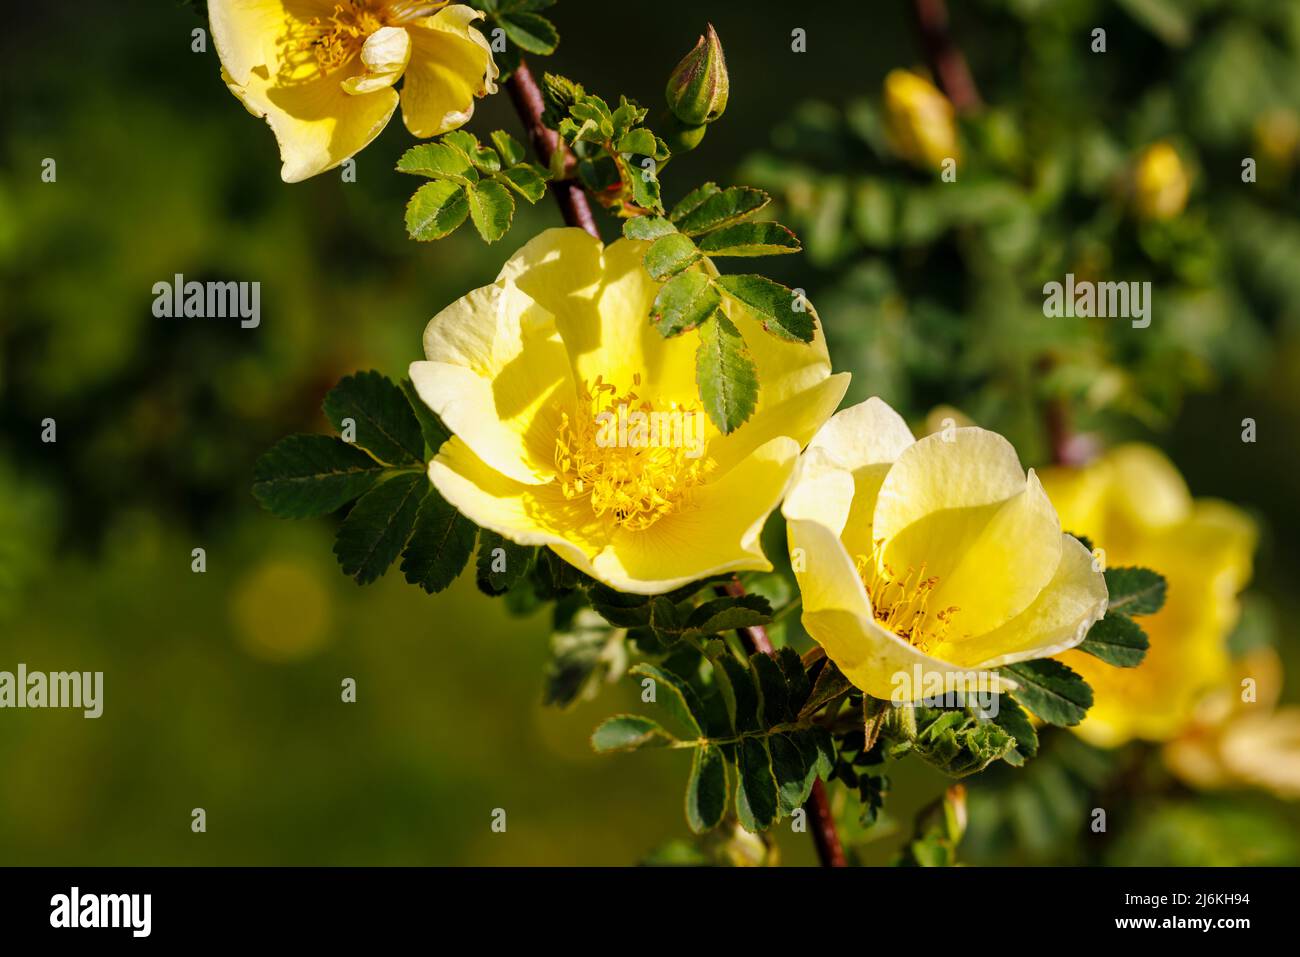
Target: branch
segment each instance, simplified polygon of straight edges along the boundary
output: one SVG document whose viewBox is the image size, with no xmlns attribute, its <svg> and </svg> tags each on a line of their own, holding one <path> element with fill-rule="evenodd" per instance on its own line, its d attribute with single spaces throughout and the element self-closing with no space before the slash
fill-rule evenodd
<svg viewBox="0 0 1300 957">
<path fill-rule="evenodd" d="M 505 85 L 512 101 L 526 129 L 531 143 L 542 164 L 549 168 L 554 153 L 561 147 L 558 134 L 544 125 L 542 119 L 545 106 L 542 94 L 526 62 L 522 61 Z M 581 228 L 599 240 L 599 232 L 586 193 L 575 179 L 563 179 L 552 182 L 551 189 L 559 205 L 566 225 Z"/>
<path fill-rule="evenodd" d="M 812 833 L 819 860 L 824 867 L 847 867 L 847 861 L 837 835 L 833 815 L 824 783 L 819 777 L 814 783 L 810 797 L 803 807 L 812 828 Z M 748 651 L 760 651 L 771 656 L 775 650 L 764 628 L 758 625 L 736 630 Z M 715 590 L 718 594 L 738 597 L 746 594 L 744 587 L 738 580 L 734 579 L 724 585 L 717 586 Z"/>
<path fill-rule="evenodd" d="M 913 17 L 929 65 L 939 85 L 959 113 L 969 113 L 979 109 L 983 103 L 963 53 L 954 41 L 949 30 L 948 13 L 944 0 L 912 0 Z"/>
</svg>

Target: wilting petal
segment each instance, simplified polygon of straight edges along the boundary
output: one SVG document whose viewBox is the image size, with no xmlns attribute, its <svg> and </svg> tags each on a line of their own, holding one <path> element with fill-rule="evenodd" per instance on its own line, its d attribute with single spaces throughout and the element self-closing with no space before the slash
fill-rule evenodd
<svg viewBox="0 0 1300 957">
<path fill-rule="evenodd" d="M 486 40 L 471 24 L 484 15 L 462 3 L 446 7 L 433 16 L 414 21 L 410 27 L 413 48 L 402 91 L 403 122 L 414 136 L 425 138 L 439 135 L 462 125 L 473 115 L 474 97 L 496 92 L 495 79 L 498 73 Z"/>
</svg>

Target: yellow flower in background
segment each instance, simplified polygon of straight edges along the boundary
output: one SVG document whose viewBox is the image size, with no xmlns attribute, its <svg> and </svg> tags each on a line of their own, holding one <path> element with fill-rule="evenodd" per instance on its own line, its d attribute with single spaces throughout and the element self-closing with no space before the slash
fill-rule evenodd
<svg viewBox="0 0 1300 957">
<path fill-rule="evenodd" d="M 1168 220 L 1178 216 L 1186 206 L 1190 188 L 1190 174 L 1175 148 L 1166 141 L 1159 141 L 1147 147 L 1138 158 L 1134 172 L 1134 202 L 1139 215 L 1145 219 Z"/>
<path fill-rule="evenodd" d="M 801 448 L 836 408 L 847 386 L 848 375 L 833 375 L 820 327 L 812 344 L 781 341 L 763 331 L 760 320 L 737 302 L 727 302 L 728 314 L 744 336 L 760 378 L 759 402 L 750 420 L 729 435 L 721 435 L 700 408 L 696 380 L 696 335 L 664 339 L 648 320 L 659 286 L 641 265 L 648 244 L 623 239 L 606 247 L 580 229 L 550 229 L 526 244 L 505 264 L 495 284 L 471 292 L 431 320 L 423 336 L 426 361 L 413 363 L 409 374 L 421 397 L 454 434 L 430 464 L 429 476 L 440 493 L 472 521 L 521 544 L 544 545 L 585 573 L 625 593 L 656 594 L 718 572 L 771 568 L 758 543 L 761 527 L 783 496 Z"/>
<path fill-rule="evenodd" d="M 898 413 L 876 398 L 837 413 L 814 438 L 803 457 L 782 511 L 788 523 L 792 561 L 803 597 L 803 624 L 856 687 L 885 700 L 911 687 L 910 701 L 930 692 L 911 676 L 948 686 L 950 676 L 1051 655 L 1078 644 L 1105 611 L 1108 596 L 1103 576 L 1092 568 L 1092 556 L 1077 539 L 1063 533 L 1057 515 L 1033 472 L 1025 473 L 1012 446 L 1002 436 L 976 427 L 957 428 L 915 440 Z"/>
<path fill-rule="evenodd" d="M 1168 584 L 1165 606 L 1157 613 L 1139 620 L 1151 643 L 1144 661 L 1137 668 L 1113 668 L 1084 653 L 1070 652 L 1060 657 L 1094 688 L 1094 705 L 1076 732 L 1094 744 L 1113 747 L 1135 738 L 1161 742 L 1175 736 L 1187 725 L 1202 694 L 1223 682 L 1231 667 L 1225 642 L 1239 616 L 1238 593 L 1249 580 L 1257 533 L 1252 521 L 1239 509 L 1219 501 L 1192 498 L 1183 479 L 1171 462 L 1154 447 L 1133 444 L 1118 447 L 1083 469 L 1045 469 L 1042 481 L 1066 528 L 1091 539 L 1104 552 L 1106 566 L 1142 565 L 1163 574 Z"/>
<path fill-rule="evenodd" d="M 464 4 L 404 0 L 209 0 L 208 8 L 213 36 L 227 85 L 254 115 L 266 118 L 280 145 L 283 181 L 298 182 L 336 166 L 363 149 L 386 126 L 400 99 L 393 85 L 404 77 L 400 98 L 405 125 L 415 137 L 431 137 L 462 126 L 472 115 L 474 97 L 494 92 L 497 71 L 486 39 L 470 24 L 484 15 Z"/>
<path fill-rule="evenodd" d="M 920 75 L 904 69 L 894 69 L 886 77 L 884 83 L 885 124 L 891 145 L 900 156 L 920 166 L 938 170 L 946 158 L 960 159 L 960 149 L 953 105 L 940 90 Z"/>
<path fill-rule="evenodd" d="M 1300 799 L 1300 707 L 1276 708 L 1282 685 L 1282 665 L 1275 651 L 1261 647 L 1239 661 L 1222 685 L 1200 700 L 1189 725 L 1163 749 L 1166 763 L 1181 780 L 1195 788 L 1213 790 L 1247 785 L 1262 788 L 1284 799 Z"/>
</svg>

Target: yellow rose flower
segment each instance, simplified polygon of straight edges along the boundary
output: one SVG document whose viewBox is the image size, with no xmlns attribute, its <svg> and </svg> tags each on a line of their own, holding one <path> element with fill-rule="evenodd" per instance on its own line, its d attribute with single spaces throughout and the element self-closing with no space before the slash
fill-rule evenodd
<svg viewBox="0 0 1300 957">
<path fill-rule="evenodd" d="M 1238 618 L 1237 594 L 1249 580 L 1257 533 L 1251 520 L 1236 507 L 1219 501 L 1193 500 L 1181 475 L 1162 453 L 1149 446 L 1133 444 L 1116 448 L 1084 469 L 1052 469 L 1044 471 L 1043 483 L 1067 530 L 1089 537 L 1103 552 L 1106 566 L 1142 565 L 1162 573 L 1168 584 L 1165 605 L 1158 613 L 1138 619 L 1151 644 L 1141 665 L 1126 669 L 1111 667 L 1086 654 L 1071 651 L 1060 658 L 1083 676 L 1094 689 L 1094 706 L 1076 732 L 1094 744 L 1111 747 L 1135 738 L 1161 742 L 1175 736 L 1187 725 L 1202 694 L 1222 682 L 1230 670 L 1225 640 Z"/>
<path fill-rule="evenodd" d="M 495 92 L 496 68 L 486 39 L 470 24 L 484 15 L 464 4 L 400 0 L 208 0 L 210 23 L 225 82 L 251 113 L 266 118 L 280 145 L 283 181 L 298 182 L 336 166 L 363 149 L 386 126 L 400 99 L 393 86 L 404 77 L 400 98 L 405 126 L 417 137 L 432 137 L 459 127 L 472 116 L 474 97 Z"/>
<path fill-rule="evenodd" d="M 1134 201 L 1139 215 L 1145 219 L 1168 220 L 1178 216 L 1186 206 L 1190 188 L 1190 175 L 1174 147 L 1166 141 L 1159 141 L 1147 147 L 1139 157 L 1134 173 Z"/>
<path fill-rule="evenodd" d="M 954 676 L 1054 654 L 1078 644 L 1105 611 L 1108 597 L 1103 576 L 1092 568 L 1092 557 L 1080 542 L 1063 532 L 1056 514 L 1032 470 L 1026 475 L 1013 448 L 1002 436 L 973 426 L 915 439 L 899 415 L 876 398 L 837 413 L 817 434 L 802 458 L 782 512 L 787 518 L 792 561 L 803 597 L 803 624 L 854 685 L 877 698 L 917 701 L 934 681 L 950 691 Z"/>
<path fill-rule="evenodd" d="M 423 339 L 427 361 L 413 363 L 409 374 L 421 397 L 454 434 L 430 464 L 429 475 L 439 492 L 473 522 L 521 544 L 544 545 L 591 577 L 627 593 L 658 594 L 714 573 L 771 568 L 758 543 L 761 528 L 784 494 L 800 450 L 838 404 L 848 384 L 847 374 L 833 375 L 821 329 L 812 344 L 782 341 L 764 331 L 758 318 L 734 301 L 727 302 L 728 315 L 743 334 L 758 371 L 761 393 L 751 419 L 729 435 L 720 434 L 700 408 L 695 378 L 697 335 L 664 339 L 649 322 L 650 307 L 660 287 L 641 265 L 648 244 L 624 239 L 606 247 L 580 229 L 551 229 L 529 242 L 505 264 L 496 282 L 467 295 L 430 320 Z M 634 412 L 651 428 L 639 429 Z"/>
<path fill-rule="evenodd" d="M 886 76 L 884 84 L 884 101 L 886 129 L 892 146 L 899 155 L 917 165 L 938 170 L 946 158 L 959 159 L 960 150 L 953 106 L 940 90 L 921 76 L 908 70 L 894 69 Z"/>
</svg>

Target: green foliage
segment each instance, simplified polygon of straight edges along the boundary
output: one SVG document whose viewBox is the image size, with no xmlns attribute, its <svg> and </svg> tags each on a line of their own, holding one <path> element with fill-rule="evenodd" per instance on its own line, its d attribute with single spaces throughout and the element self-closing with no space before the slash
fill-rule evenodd
<svg viewBox="0 0 1300 957">
<path fill-rule="evenodd" d="M 1093 701 L 1092 690 L 1080 676 L 1066 665 L 1054 659 L 1039 659 L 1005 666 L 1000 670 L 1018 684 L 1018 688 L 1012 694 L 1013 698 L 1048 724 L 1068 726 L 1077 724 L 1082 720 Z"/>
<path fill-rule="evenodd" d="M 478 28 L 487 36 L 497 27 L 504 31 L 508 43 L 505 51 L 495 53 L 494 58 L 500 72 L 500 79 L 503 83 L 517 70 L 522 58 L 521 52 L 542 56 L 553 55 L 560 41 L 560 34 L 554 23 L 539 12 L 554 6 L 556 0 L 470 0 L 471 5 L 485 13 L 487 23 Z"/>
<path fill-rule="evenodd" d="M 445 134 L 441 138 L 412 147 L 400 158 L 396 168 L 400 172 L 427 177 L 433 181 L 418 188 L 407 205 L 406 224 L 411 239 L 427 241 L 445 238 L 469 217 L 485 242 L 494 243 L 510 229 L 516 209 L 515 195 L 534 205 L 544 195 L 548 171 L 523 161 L 524 148 L 505 132 L 498 130 L 490 134 L 494 146 L 485 146 L 473 135 L 462 129 Z"/>
<path fill-rule="evenodd" d="M 1104 572 L 1109 594 L 1109 604 L 1104 618 L 1093 625 L 1078 649 L 1117 667 L 1134 667 L 1141 663 L 1149 646 L 1148 638 L 1140 626 L 1129 616 L 1154 614 L 1163 606 L 1167 586 L 1164 577 L 1149 569 L 1138 567 L 1116 567 Z"/>
<path fill-rule="evenodd" d="M 724 433 L 731 433 L 749 419 L 757 405 L 759 385 L 757 370 L 740 331 L 723 312 L 715 310 L 711 316 L 700 325 L 700 342 L 697 350 L 696 379 L 704 409 L 715 425 Z"/>
</svg>

